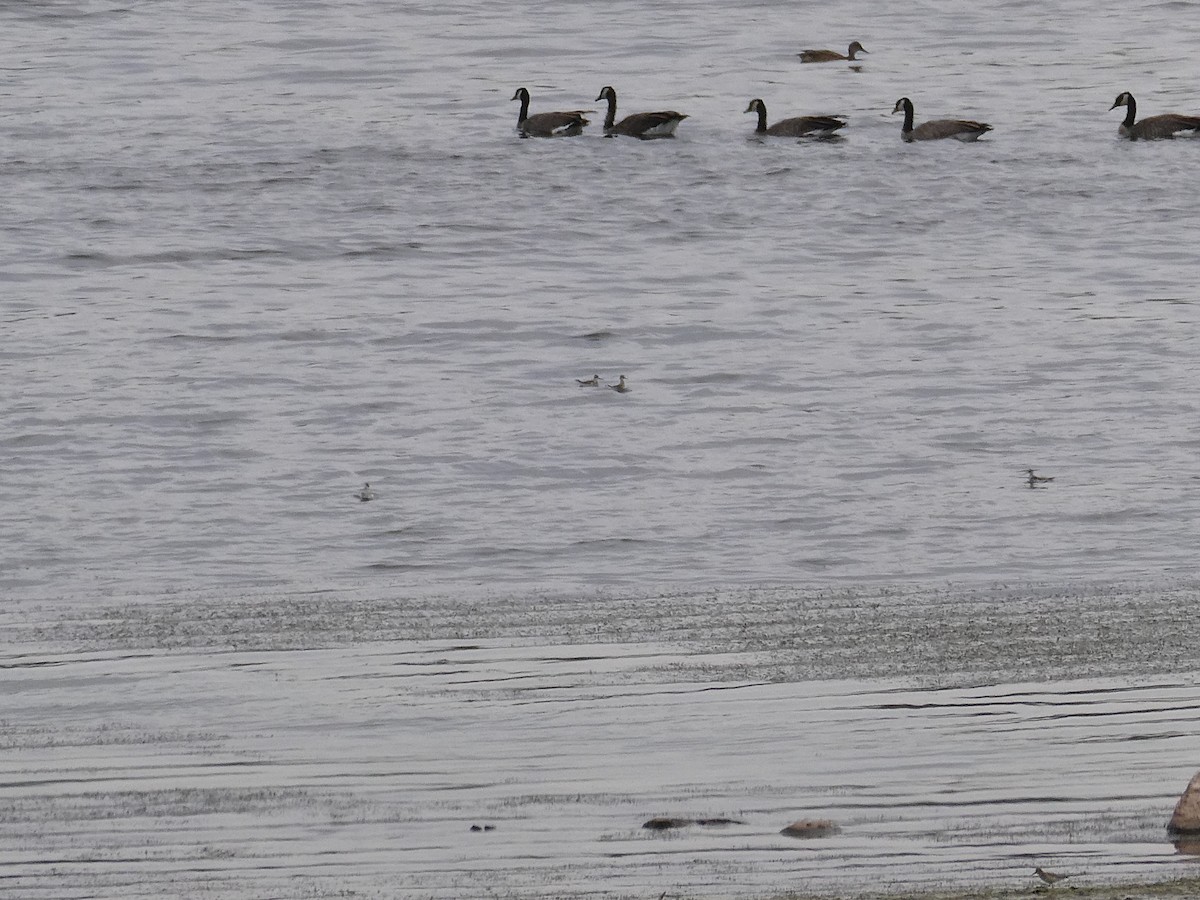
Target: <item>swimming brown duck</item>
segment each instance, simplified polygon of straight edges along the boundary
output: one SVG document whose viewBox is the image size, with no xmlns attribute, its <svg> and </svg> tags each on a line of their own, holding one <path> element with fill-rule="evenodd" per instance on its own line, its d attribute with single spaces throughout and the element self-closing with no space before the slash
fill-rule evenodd
<svg viewBox="0 0 1200 900">
<path fill-rule="evenodd" d="M 846 55 L 827 49 L 807 49 L 798 54 L 802 63 L 811 63 L 841 61 L 855 61 L 858 53 L 868 54 L 859 41 L 855 41 L 850 44 Z"/>
</svg>

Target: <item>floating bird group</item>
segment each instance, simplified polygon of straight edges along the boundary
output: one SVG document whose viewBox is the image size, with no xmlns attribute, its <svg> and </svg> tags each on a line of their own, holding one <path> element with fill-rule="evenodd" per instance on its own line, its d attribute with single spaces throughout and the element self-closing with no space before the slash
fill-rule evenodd
<svg viewBox="0 0 1200 900">
<path fill-rule="evenodd" d="M 627 385 L 626 375 L 620 375 L 617 385 L 605 385 L 618 393 L 627 393 L 632 391 L 632 388 Z M 600 376 L 595 373 L 590 379 L 575 379 L 578 385 L 588 387 L 599 387 L 602 383 Z"/>
<path fill-rule="evenodd" d="M 688 115 L 672 110 L 636 113 L 616 121 L 617 94 L 613 86 L 605 86 L 596 100 L 607 100 L 608 107 L 603 128 L 606 136 L 626 135 L 641 139 L 674 138 L 677 127 Z M 528 90 L 523 87 L 517 90 L 512 99 L 521 101 L 517 130 L 524 137 L 549 137 L 578 136 L 589 123 L 583 110 L 544 112 L 530 115 L 528 111 L 530 98 Z M 756 135 L 771 136 L 829 138 L 846 125 L 845 117 L 825 115 L 800 116 L 784 119 L 768 127 L 766 105 L 761 98 L 752 99 L 745 112 L 757 114 Z M 953 137 L 961 141 L 973 141 L 992 128 L 989 124 L 969 120 L 947 119 L 926 122 L 913 128 L 913 102 L 907 97 L 897 101 L 893 112 L 905 112 L 902 137 L 906 141 L 928 140 Z"/>
<path fill-rule="evenodd" d="M 679 125 L 689 115 L 672 110 L 635 113 L 616 120 L 617 94 L 612 85 L 602 88 L 595 102 L 607 101 L 603 130 L 606 137 L 622 135 L 642 139 L 673 138 Z M 1126 114 L 1118 129 L 1119 136 L 1132 140 L 1170 139 L 1180 134 L 1200 135 L 1200 115 L 1164 113 L 1137 120 L 1137 105 L 1132 93 L 1125 91 L 1118 95 L 1110 110 L 1124 105 Z M 934 119 L 914 126 L 914 105 L 909 97 L 900 97 L 891 112 L 904 114 L 900 137 L 906 142 L 927 141 L 951 138 L 963 142 L 974 142 L 993 128 L 988 123 L 967 119 Z M 517 129 L 522 137 L 559 137 L 580 135 L 589 123 L 586 110 L 529 113 L 530 95 L 526 87 L 517 88 L 512 100 L 520 100 Z M 829 138 L 846 125 L 845 116 L 816 115 L 787 118 L 768 126 L 765 102 L 758 98 L 751 100 L 745 112 L 758 114 L 755 135 L 772 137 Z M 807 49 L 798 54 L 802 63 L 856 61 L 857 55 L 869 52 L 857 40 L 849 45 L 846 54 L 826 49 Z"/>
</svg>

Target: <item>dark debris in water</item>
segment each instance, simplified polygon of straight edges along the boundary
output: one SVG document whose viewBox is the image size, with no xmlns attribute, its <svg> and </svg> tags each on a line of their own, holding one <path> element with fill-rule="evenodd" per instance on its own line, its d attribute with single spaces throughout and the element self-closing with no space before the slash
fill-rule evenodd
<svg viewBox="0 0 1200 900">
<path fill-rule="evenodd" d="M 745 824 L 742 820 L 720 817 L 711 817 L 694 819 L 670 817 L 654 817 L 644 823 L 641 828 L 656 831 L 665 831 L 693 826 L 708 827 Z"/>
</svg>

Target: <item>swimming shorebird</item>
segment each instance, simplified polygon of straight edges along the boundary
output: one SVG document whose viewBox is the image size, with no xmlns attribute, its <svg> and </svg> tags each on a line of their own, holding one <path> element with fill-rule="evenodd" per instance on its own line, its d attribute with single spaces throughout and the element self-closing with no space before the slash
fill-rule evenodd
<svg viewBox="0 0 1200 900">
<path fill-rule="evenodd" d="M 361 501 L 366 502 L 375 499 L 375 494 L 371 488 L 369 482 L 364 482 L 363 488 L 354 495 Z"/>
<path fill-rule="evenodd" d="M 626 385 L 626 376 L 620 375 L 618 384 L 614 385 L 608 385 L 608 387 L 620 393 L 630 392 L 631 388 Z"/>
<path fill-rule="evenodd" d="M 1045 870 L 1040 867 L 1035 867 L 1034 874 L 1044 883 L 1051 886 L 1072 876 L 1071 875 L 1051 872 Z"/>
<path fill-rule="evenodd" d="M 1038 485 L 1054 481 L 1054 477 L 1050 476 L 1040 476 L 1036 474 L 1032 468 L 1027 469 L 1027 485 L 1032 488 Z"/>
<path fill-rule="evenodd" d="M 591 379 L 575 379 L 580 386 L 590 386 L 595 387 L 600 385 L 600 377 L 598 374 L 594 374 Z"/>
</svg>

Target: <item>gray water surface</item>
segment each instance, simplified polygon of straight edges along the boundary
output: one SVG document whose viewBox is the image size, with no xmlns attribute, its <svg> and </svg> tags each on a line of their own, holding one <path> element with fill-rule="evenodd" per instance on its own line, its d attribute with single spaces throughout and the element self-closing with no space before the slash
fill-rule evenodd
<svg viewBox="0 0 1200 900">
<path fill-rule="evenodd" d="M 577 590 L 606 586 L 1091 577 L 1121 579 L 1190 574 L 1200 490 L 1196 454 L 1194 251 L 1200 231 L 1187 186 L 1200 142 L 1121 143 L 1111 97 L 1132 89 L 1147 113 L 1196 107 L 1195 23 L 1172 3 L 1121 11 L 1068 2 L 879 12 L 871 5 L 609 5 L 404 8 L 371 2 L 190 5 L 43 4 L 4 11 L 9 46 L 0 158 L 4 417 L 0 585 L 36 596 L 307 583 L 373 575 L 432 590 L 481 584 Z M 512 90 L 528 84 L 537 109 L 587 107 L 607 83 L 617 85 L 623 111 L 669 106 L 690 113 L 675 141 L 604 140 L 595 126 L 577 140 L 519 140 Z M 918 119 L 953 114 L 990 120 L 996 130 L 978 144 L 903 145 L 891 107 L 900 94 L 914 97 Z M 750 141 L 749 97 L 764 97 L 773 118 L 817 111 L 849 116 L 842 142 Z M 845 44 L 850 33 L 872 50 L 862 67 L 798 64 L 799 48 Z M 575 385 L 594 373 L 634 386 L 626 396 Z M 1028 467 L 1056 478 L 1051 491 L 1026 489 Z M 361 506 L 352 495 L 367 480 L 379 499 Z"/>
</svg>

